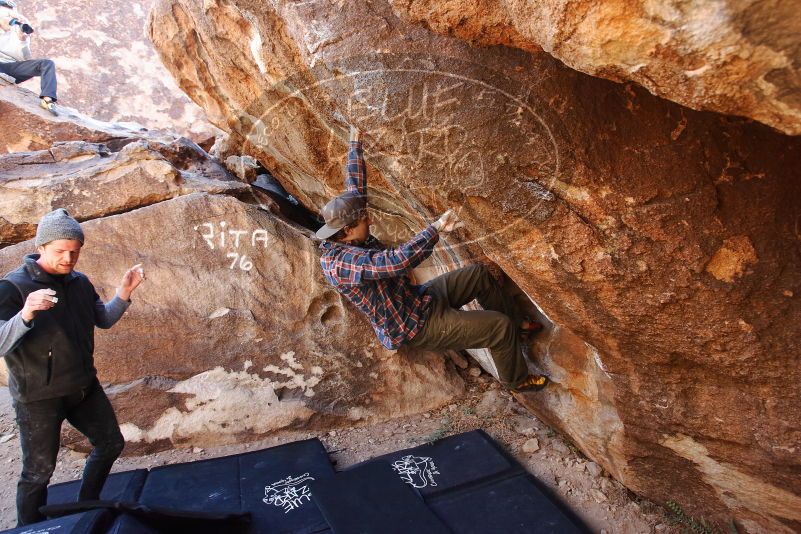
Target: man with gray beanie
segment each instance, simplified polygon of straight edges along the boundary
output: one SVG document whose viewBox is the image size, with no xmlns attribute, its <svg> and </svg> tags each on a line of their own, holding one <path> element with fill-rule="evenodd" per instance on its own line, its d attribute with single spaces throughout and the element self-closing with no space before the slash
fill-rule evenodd
<svg viewBox="0 0 801 534">
<path fill-rule="evenodd" d="M 38 253 L 25 256 L 23 264 L 0 280 L 0 356 L 4 356 L 9 369 L 9 385 L 19 429 L 23 466 L 17 489 L 17 518 L 20 526 L 43 520 L 38 508 L 47 502 L 47 484 L 54 470 L 60 443 L 60 431 L 64 419 L 88 437 L 93 447 L 84 469 L 78 500 L 97 500 L 113 464 L 125 445 L 112 407 L 97 378 L 93 360 L 94 327 L 109 328 L 119 320 L 130 304 L 130 296 L 145 277 L 140 263 L 125 272 L 114 299 L 104 304 L 86 275 L 74 270 L 84 241 L 84 234 L 79 223 L 63 209 L 57 209 L 43 216 L 38 226 L 35 241 Z"/>
</svg>

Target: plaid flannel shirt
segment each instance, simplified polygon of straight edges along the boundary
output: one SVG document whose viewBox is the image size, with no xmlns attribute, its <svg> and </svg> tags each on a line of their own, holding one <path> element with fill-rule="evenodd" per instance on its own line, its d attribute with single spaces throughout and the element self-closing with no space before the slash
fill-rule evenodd
<svg viewBox="0 0 801 534">
<path fill-rule="evenodd" d="M 424 294 L 424 287 L 412 284 L 408 272 L 428 257 L 439 239 L 438 231 L 430 225 L 407 242 L 395 248 L 385 249 L 379 247 L 377 240 L 371 237 L 361 246 L 326 241 L 320 246 L 323 251 L 320 261 L 325 277 L 335 288 L 368 317 L 382 345 L 390 349 L 396 349 L 403 343 L 413 338 L 424 324 L 431 296 Z M 360 142 L 351 142 L 348 158 L 346 184 L 347 190 L 366 194 L 366 174 Z"/>
</svg>

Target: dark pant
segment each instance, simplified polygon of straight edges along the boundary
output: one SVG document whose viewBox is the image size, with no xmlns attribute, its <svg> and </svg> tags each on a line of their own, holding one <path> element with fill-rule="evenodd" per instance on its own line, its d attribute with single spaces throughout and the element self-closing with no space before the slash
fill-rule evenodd
<svg viewBox="0 0 801 534">
<path fill-rule="evenodd" d="M 487 269 L 481 265 L 473 265 L 440 276 L 425 284 L 427 292 L 433 296 L 424 326 L 407 345 L 430 350 L 455 350 L 488 348 L 498 371 L 500 383 L 508 388 L 514 387 L 528 376 L 528 371 L 519 340 L 519 328 L 520 318 L 512 298 L 505 294 Z M 466 311 L 458 309 L 475 299 L 485 309 L 480 311 Z"/>
<path fill-rule="evenodd" d="M 41 76 L 41 97 L 49 97 L 57 101 L 57 81 L 54 61 L 47 59 L 36 59 L 23 61 L 6 63 L 0 63 L 0 72 L 14 78 L 17 84 L 22 83 L 36 76 Z"/>
<path fill-rule="evenodd" d="M 78 430 L 89 438 L 93 448 L 86 461 L 78 500 L 93 500 L 97 499 L 114 462 L 122 452 L 124 441 L 112 407 L 100 384 L 95 380 L 92 385 L 74 394 L 67 396 L 31 402 L 14 402 L 22 452 L 23 466 L 17 489 L 17 514 L 19 526 L 43 520 L 38 510 L 47 501 L 47 487 L 55 467 L 60 444 L 60 432 L 63 421 L 67 420 Z"/>
</svg>

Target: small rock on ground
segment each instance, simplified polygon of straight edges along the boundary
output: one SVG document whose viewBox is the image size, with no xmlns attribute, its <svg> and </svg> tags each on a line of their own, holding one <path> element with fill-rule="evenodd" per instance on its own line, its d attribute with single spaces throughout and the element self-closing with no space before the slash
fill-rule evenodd
<svg viewBox="0 0 801 534">
<path fill-rule="evenodd" d="M 555 451 L 563 455 L 567 455 L 570 454 L 570 449 L 561 441 L 557 439 L 552 441 L 551 446 Z"/>
<path fill-rule="evenodd" d="M 447 353 L 449 357 L 458 368 L 462 369 L 466 369 L 469 367 L 469 363 L 467 359 L 462 356 L 462 355 L 455 351 L 449 350 Z"/>
<path fill-rule="evenodd" d="M 481 399 L 475 408 L 475 413 L 480 417 L 489 417 L 502 415 L 506 410 L 509 404 L 509 399 L 504 397 L 503 393 L 499 390 L 490 390 L 485 392 Z"/>
<path fill-rule="evenodd" d="M 534 434 L 538 427 L 534 419 L 530 417 L 526 416 L 516 416 L 511 419 L 512 426 L 516 432 L 522 435 L 526 436 L 530 436 Z"/>
<path fill-rule="evenodd" d="M 596 478 L 601 476 L 604 470 L 595 462 L 591 461 L 586 464 L 586 469 L 592 476 Z"/>
</svg>

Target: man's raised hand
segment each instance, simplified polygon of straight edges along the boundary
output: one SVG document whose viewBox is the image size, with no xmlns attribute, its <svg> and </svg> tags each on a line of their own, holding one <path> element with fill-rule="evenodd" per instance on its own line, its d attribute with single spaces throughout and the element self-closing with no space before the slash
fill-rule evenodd
<svg viewBox="0 0 801 534">
<path fill-rule="evenodd" d="M 141 263 L 135 265 L 126 271 L 122 279 L 120 288 L 117 291 L 117 296 L 124 300 L 129 300 L 131 294 L 141 283 L 145 278 L 144 270 Z"/>
<path fill-rule="evenodd" d="M 350 141 L 357 141 L 357 142 L 361 140 L 361 131 L 356 127 L 352 125 L 350 127 Z"/>
<path fill-rule="evenodd" d="M 435 228 L 441 233 L 447 233 L 464 226 L 464 224 L 453 209 L 450 209 L 442 214 L 438 220 L 434 224 Z"/>
<path fill-rule="evenodd" d="M 42 289 L 30 293 L 27 297 L 22 310 L 22 317 L 26 322 L 30 323 L 38 312 L 50 309 L 57 304 L 56 292 L 51 289 Z"/>
</svg>

